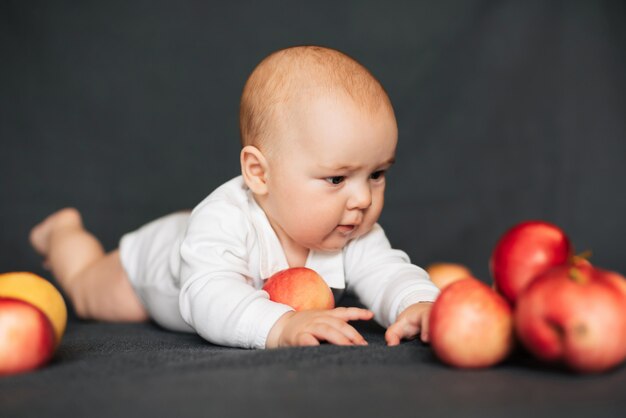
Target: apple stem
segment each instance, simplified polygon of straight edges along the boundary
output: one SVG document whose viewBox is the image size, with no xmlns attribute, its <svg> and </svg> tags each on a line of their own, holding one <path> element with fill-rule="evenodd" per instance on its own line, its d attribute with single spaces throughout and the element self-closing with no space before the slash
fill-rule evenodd
<svg viewBox="0 0 626 418">
<path fill-rule="evenodd" d="M 570 261 L 574 264 L 584 261 L 588 261 L 592 256 L 593 254 L 592 250 L 589 249 L 584 251 L 583 252 L 572 256 Z"/>
<path fill-rule="evenodd" d="M 586 275 L 579 269 L 575 267 L 571 267 L 569 271 L 569 277 L 576 283 L 580 284 L 584 284 L 588 281 Z"/>
</svg>

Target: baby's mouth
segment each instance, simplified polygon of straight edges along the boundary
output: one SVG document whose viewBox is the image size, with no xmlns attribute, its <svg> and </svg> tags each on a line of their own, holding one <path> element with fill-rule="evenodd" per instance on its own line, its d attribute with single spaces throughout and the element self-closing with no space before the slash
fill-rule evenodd
<svg viewBox="0 0 626 418">
<path fill-rule="evenodd" d="M 348 234 L 355 230 L 356 229 L 356 225 L 350 225 L 347 224 L 343 225 L 338 225 L 336 229 L 339 232 L 344 234 Z"/>
</svg>

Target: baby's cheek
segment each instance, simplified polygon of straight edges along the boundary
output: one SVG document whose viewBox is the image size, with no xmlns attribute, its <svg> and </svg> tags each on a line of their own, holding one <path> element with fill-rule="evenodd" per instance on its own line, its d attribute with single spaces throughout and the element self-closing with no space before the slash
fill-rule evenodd
<svg viewBox="0 0 626 418">
<path fill-rule="evenodd" d="M 365 216 L 364 223 L 365 224 L 371 229 L 373 226 L 378 220 L 381 214 L 382 210 L 382 206 L 383 205 L 379 204 L 377 205 L 373 205 L 369 209 Z"/>
<path fill-rule="evenodd" d="M 352 238 L 357 238 L 362 236 L 365 235 L 371 231 L 375 223 L 375 219 L 374 221 L 370 221 L 368 220 L 361 224 L 354 237 Z"/>
<path fill-rule="evenodd" d="M 322 201 L 319 200 L 313 201 L 304 207 L 302 207 L 301 214 L 299 217 L 299 222 L 304 222 L 316 225 L 317 229 L 326 227 L 330 227 L 334 228 L 340 220 L 343 209 L 342 207 L 336 207 L 332 205 L 324 204 Z"/>
<path fill-rule="evenodd" d="M 303 213 L 293 219 L 293 226 L 294 234 L 303 242 L 314 242 L 318 241 L 324 237 L 336 226 L 335 223 L 328 222 L 324 217 L 320 215 L 313 214 L 309 213 Z"/>
</svg>

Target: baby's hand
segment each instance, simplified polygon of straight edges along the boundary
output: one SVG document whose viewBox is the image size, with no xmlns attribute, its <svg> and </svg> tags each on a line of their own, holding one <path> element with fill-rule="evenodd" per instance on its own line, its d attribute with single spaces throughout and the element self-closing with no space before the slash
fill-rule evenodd
<svg viewBox="0 0 626 418">
<path fill-rule="evenodd" d="M 371 320 L 374 314 L 367 310 L 353 307 L 347 308 L 341 307 L 330 310 L 313 310 L 297 312 L 289 312 L 283 315 L 271 329 L 266 342 L 266 347 L 271 348 L 293 346 L 315 346 L 324 341 L 338 345 L 367 345 L 365 339 L 358 333 L 356 329 L 346 322 L 356 320 Z"/>
<path fill-rule="evenodd" d="M 385 336 L 388 346 L 394 346 L 399 344 L 402 339 L 411 339 L 420 334 L 423 342 L 429 342 L 428 327 L 429 315 L 433 304 L 429 302 L 424 302 L 411 305 L 407 308 L 397 317 L 396 322 L 387 329 Z"/>
</svg>

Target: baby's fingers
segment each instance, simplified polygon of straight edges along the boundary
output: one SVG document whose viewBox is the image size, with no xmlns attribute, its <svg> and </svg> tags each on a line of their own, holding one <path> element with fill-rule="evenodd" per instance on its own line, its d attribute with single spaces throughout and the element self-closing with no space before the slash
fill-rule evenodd
<svg viewBox="0 0 626 418">
<path fill-rule="evenodd" d="M 388 329 L 385 334 L 385 339 L 387 343 L 388 346 L 395 346 L 400 344 L 401 337 L 400 337 L 393 331 L 394 330 Z"/>
<path fill-rule="evenodd" d="M 335 320 L 336 322 L 332 325 L 350 340 L 351 344 L 358 345 L 368 345 L 367 341 L 363 337 L 355 328 L 342 320 Z"/>
<path fill-rule="evenodd" d="M 310 333 L 306 332 L 298 335 L 296 342 L 298 346 L 319 346 L 320 344 L 317 338 L 313 335 Z"/>
<path fill-rule="evenodd" d="M 410 321 L 405 318 L 400 318 L 399 320 L 390 326 L 385 333 L 385 337 L 386 341 L 389 346 L 394 346 L 399 344 L 402 339 L 409 339 L 415 337 L 420 331 L 421 327 L 419 321 Z"/>
<path fill-rule="evenodd" d="M 420 335 L 422 341 L 426 343 L 430 343 L 429 324 L 429 315 L 426 315 L 422 320 L 421 330 Z"/>
<path fill-rule="evenodd" d="M 309 332 L 316 338 L 321 341 L 326 341 L 332 344 L 339 345 L 367 345 L 367 343 L 363 337 L 352 327 L 344 322 L 331 322 L 329 323 L 324 323 L 316 324 L 314 328 Z"/>
<path fill-rule="evenodd" d="M 374 315 L 371 311 L 364 309 L 352 307 L 339 307 L 329 311 L 330 315 L 336 318 L 338 318 L 344 321 L 367 320 L 372 319 Z"/>
</svg>

